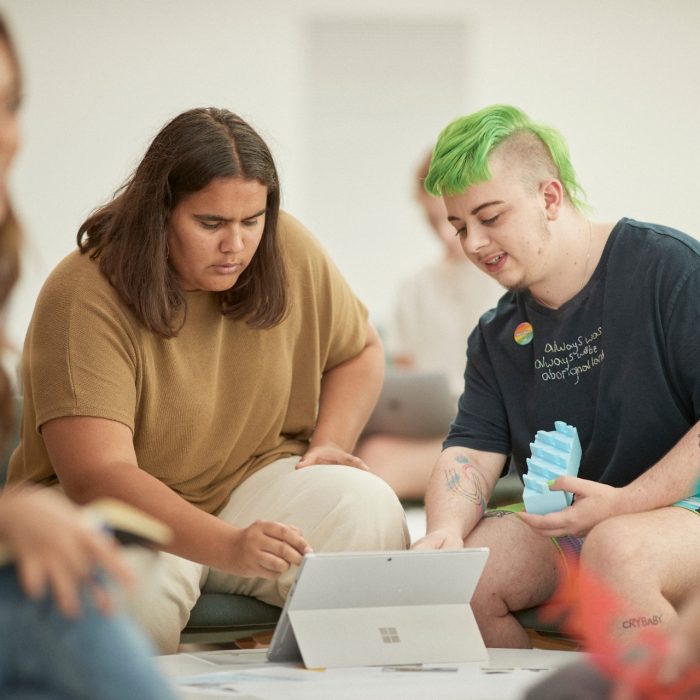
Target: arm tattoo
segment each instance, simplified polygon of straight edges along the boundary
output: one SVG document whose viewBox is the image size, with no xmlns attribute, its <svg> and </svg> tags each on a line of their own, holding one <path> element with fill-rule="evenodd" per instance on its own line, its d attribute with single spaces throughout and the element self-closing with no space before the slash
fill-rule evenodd
<svg viewBox="0 0 700 700">
<path fill-rule="evenodd" d="M 462 496 L 479 507 L 482 514 L 486 511 L 486 500 L 484 496 L 482 485 L 482 478 L 480 472 L 472 465 L 466 456 L 460 455 L 455 458 L 456 465 L 447 468 L 445 476 L 447 489 L 450 493 L 456 494 Z"/>
</svg>

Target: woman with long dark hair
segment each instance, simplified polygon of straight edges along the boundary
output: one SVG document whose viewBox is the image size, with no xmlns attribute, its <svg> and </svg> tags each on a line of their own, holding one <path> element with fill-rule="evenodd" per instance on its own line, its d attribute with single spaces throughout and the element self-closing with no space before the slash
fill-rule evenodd
<svg viewBox="0 0 700 700">
<path fill-rule="evenodd" d="M 383 377 L 383 350 L 364 308 L 311 234 L 293 217 L 280 211 L 280 186 L 274 162 L 266 143 L 246 121 L 224 109 L 205 108 L 186 111 L 164 126 L 125 185 L 79 227 L 78 249 L 57 266 L 41 291 L 25 343 L 23 377 L 25 393 L 23 438 L 10 463 L 10 480 L 59 485 L 79 503 L 105 495 L 119 498 L 165 521 L 176 533 L 172 547 L 160 556 L 160 578 L 134 605 L 139 618 L 164 652 L 176 651 L 180 633 L 203 586 L 212 591 L 248 594 L 281 606 L 304 553 L 313 550 L 399 549 L 408 546 L 403 510 L 390 488 L 351 453 L 378 394 Z"/>
</svg>

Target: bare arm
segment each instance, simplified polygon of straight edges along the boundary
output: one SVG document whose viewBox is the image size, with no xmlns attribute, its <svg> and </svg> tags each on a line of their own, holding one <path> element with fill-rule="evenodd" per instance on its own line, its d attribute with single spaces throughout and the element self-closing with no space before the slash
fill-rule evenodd
<svg viewBox="0 0 700 700">
<path fill-rule="evenodd" d="M 416 543 L 415 548 L 462 548 L 464 539 L 478 523 L 484 514 L 490 495 L 503 469 L 506 457 L 499 454 L 468 449 L 461 447 L 449 447 L 443 451 L 432 472 L 426 495 L 427 535 Z"/>
<path fill-rule="evenodd" d="M 244 529 L 238 529 L 193 506 L 160 481 L 138 467 L 131 431 L 123 424 L 106 419 L 87 417 L 66 417 L 49 421 L 42 427 L 42 435 L 53 465 L 67 496 L 81 504 L 106 496 L 118 498 L 154 516 L 171 527 L 174 534 L 173 543 L 167 549 L 177 555 L 239 575 L 276 578 L 292 564 L 299 563 L 308 546 L 296 527 L 261 520 Z"/>
<path fill-rule="evenodd" d="M 376 403 L 382 386 L 384 371 L 384 354 L 380 338 L 372 325 L 368 323 L 367 336 L 364 347 L 357 355 L 326 372 L 322 377 L 318 419 L 309 449 L 297 466 L 302 467 L 320 463 L 337 463 L 367 469 L 363 462 L 350 454 Z"/>
<path fill-rule="evenodd" d="M 550 488 L 567 490 L 575 494 L 575 504 L 561 511 L 542 516 L 533 514 L 523 514 L 522 519 L 544 536 L 585 535 L 598 523 L 614 515 L 647 511 L 670 505 L 695 493 L 700 475 L 700 423 L 696 423 L 663 458 L 625 487 L 618 488 L 583 479 L 571 477 L 559 477 Z"/>
</svg>

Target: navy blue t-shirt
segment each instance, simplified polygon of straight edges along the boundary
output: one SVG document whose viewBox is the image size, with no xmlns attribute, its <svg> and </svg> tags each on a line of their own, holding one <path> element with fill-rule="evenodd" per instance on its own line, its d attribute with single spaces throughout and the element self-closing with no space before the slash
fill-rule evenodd
<svg viewBox="0 0 700 700">
<path fill-rule="evenodd" d="M 700 418 L 700 242 L 687 235 L 666 227 L 622 218 L 612 230 L 596 270 L 587 285 L 574 297 L 556 311 L 542 306 L 527 292 L 506 292 L 495 309 L 485 313 L 469 338 L 464 392 L 444 447 L 460 446 L 512 456 L 519 474 L 527 471 L 525 460 L 537 430 L 553 430 L 556 419 L 577 427 L 583 451 L 579 476 L 615 486 L 627 485 L 666 454 Z M 532 341 L 522 344 L 530 335 L 520 324 L 530 323 Z"/>
</svg>

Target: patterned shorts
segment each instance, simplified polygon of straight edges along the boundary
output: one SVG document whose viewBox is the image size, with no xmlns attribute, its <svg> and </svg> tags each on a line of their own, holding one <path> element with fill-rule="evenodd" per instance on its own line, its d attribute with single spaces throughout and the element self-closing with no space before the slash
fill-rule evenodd
<svg viewBox="0 0 700 700">
<path fill-rule="evenodd" d="M 551 540 L 561 555 L 565 564 L 568 557 L 572 556 L 578 560 L 584 541 L 584 537 L 566 536 L 552 537 Z M 506 513 L 515 514 L 524 511 L 524 503 L 520 502 L 515 504 L 489 509 L 483 517 L 503 517 Z"/>
<path fill-rule="evenodd" d="M 551 540 L 560 553 L 565 563 L 569 557 L 579 558 L 585 537 L 567 536 L 552 537 Z M 484 517 L 500 517 L 504 514 L 509 513 L 515 514 L 524 511 L 524 503 L 517 503 L 512 505 L 502 506 L 488 510 Z M 675 507 L 680 507 L 691 511 L 700 516 L 700 495 L 695 495 L 672 504 Z"/>
<path fill-rule="evenodd" d="M 699 515 L 700 515 L 700 495 L 695 495 L 672 504 L 677 507 L 681 507 L 692 511 Z"/>
</svg>

